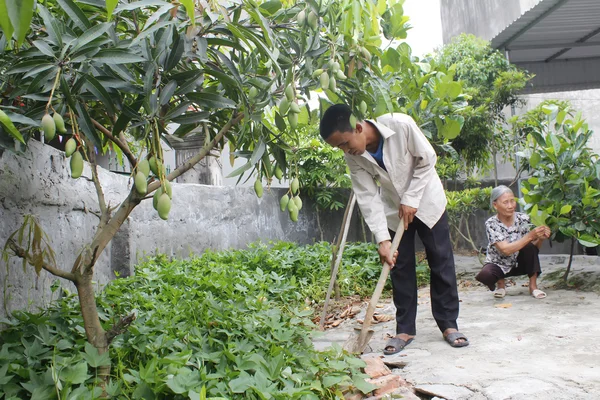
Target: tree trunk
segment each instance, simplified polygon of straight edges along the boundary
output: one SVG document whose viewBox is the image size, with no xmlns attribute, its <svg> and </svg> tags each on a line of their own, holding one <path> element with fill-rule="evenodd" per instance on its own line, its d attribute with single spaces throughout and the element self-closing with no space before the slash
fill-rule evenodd
<svg viewBox="0 0 600 400">
<path fill-rule="evenodd" d="M 567 268 L 563 277 L 564 282 L 567 283 L 568 275 L 569 275 L 572 264 L 573 257 L 574 253 L 574 248 L 576 239 L 573 236 L 571 239 L 571 244 L 569 260 Z"/>
<path fill-rule="evenodd" d="M 84 327 L 88 342 L 95 347 L 100 355 L 108 351 L 108 342 L 106 332 L 101 325 L 96 305 L 95 296 L 92 280 L 92 274 L 86 273 L 78 276 L 75 283 L 77 290 L 82 314 L 84 322 Z M 111 365 L 100 366 L 97 371 L 101 384 L 102 389 L 104 390 L 110 376 Z"/>
<path fill-rule="evenodd" d="M 324 239 L 324 233 L 321 225 L 319 211 L 318 205 L 315 209 L 317 222 L 318 227 L 320 235 L 320 241 L 323 241 Z"/>
</svg>

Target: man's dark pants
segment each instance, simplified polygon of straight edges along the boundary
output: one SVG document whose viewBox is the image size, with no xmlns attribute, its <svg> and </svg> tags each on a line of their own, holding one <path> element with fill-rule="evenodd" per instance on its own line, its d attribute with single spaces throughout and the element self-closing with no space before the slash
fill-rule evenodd
<svg viewBox="0 0 600 400">
<path fill-rule="evenodd" d="M 397 334 L 404 333 L 411 335 L 416 335 L 417 295 L 416 265 L 415 248 L 415 233 L 418 233 L 421 240 L 424 245 L 431 273 L 430 290 L 433 316 L 439 328 L 443 332 L 449 328 L 458 329 L 457 321 L 459 310 L 459 303 L 452 246 L 450 241 L 448 217 L 445 211 L 440 219 L 433 228 L 429 228 L 422 221 L 415 217 L 404 233 L 398 249 L 398 254 L 395 266 L 391 271 L 394 304 L 396 308 Z M 394 232 L 390 231 L 393 237 Z"/>
</svg>

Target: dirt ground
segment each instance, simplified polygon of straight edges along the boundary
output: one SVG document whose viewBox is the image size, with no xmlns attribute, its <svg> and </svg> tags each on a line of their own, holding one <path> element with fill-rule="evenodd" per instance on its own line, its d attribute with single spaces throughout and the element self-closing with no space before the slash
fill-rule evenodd
<svg viewBox="0 0 600 400">
<path fill-rule="evenodd" d="M 600 399 L 600 297 L 597 292 L 600 288 L 600 257 L 576 255 L 571 274 L 571 282 L 586 290 L 560 288 L 557 281 L 564 271 L 568 256 L 541 256 L 543 273 L 539 285 L 549 296 L 541 301 L 531 297 L 526 286 L 527 279 L 519 278 L 514 280 L 504 299 L 495 299 L 489 290 L 472 280 L 480 265 L 476 257 L 457 255 L 456 260 L 461 306 L 459 322 L 460 330 L 470 339 L 470 346 L 456 349 L 445 343 L 431 315 L 428 287 L 420 289 L 416 339 L 402 353 L 384 358 L 406 366 L 396 372 L 413 385 L 422 398 L 500 400 Z M 315 338 L 316 348 L 325 348 L 335 342 L 342 346 L 365 313 L 364 303 L 361 312 Z M 380 356 L 389 334 L 394 332 L 395 322 L 391 320 L 373 325 L 375 332 L 367 350 Z M 382 315 L 394 315 L 395 309 L 389 300 L 384 300 L 377 312 Z"/>
</svg>

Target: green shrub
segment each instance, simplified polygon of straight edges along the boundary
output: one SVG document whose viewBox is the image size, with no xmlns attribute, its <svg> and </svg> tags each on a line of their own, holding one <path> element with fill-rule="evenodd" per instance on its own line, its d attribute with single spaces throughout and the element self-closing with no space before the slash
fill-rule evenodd
<svg viewBox="0 0 600 400">
<path fill-rule="evenodd" d="M 98 397 L 101 393 L 96 383 L 95 368 L 112 361 L 112 378 L 107 390 L 109 395 L 119 398 L 144 399 L 224 398 L 255 399 L 318 399 L 341 398 L 344 391 L 357 387 L 367 392 L 373 388 L 365 382 L 360 370 L 364 363 L 337 348 L 324 352 L 314 351 L 311 340 L 313 310 L 305 305 L 306 296 L 318 302 L 323 300 L 329 278 L 330 246 L 326 243 L 304 246 L 281 242 L 270 246 L 255 244 L 244 250 L 206 253 L 190 260 L 169 260 L 164 256 L 158 256 L 136 267 L 136 276 L 112 281 L 98 297 L 99 315 L 107 330 L 122 316 L 135 312 L 137 317 L 128 330 L 112 342 L 109 355 L 100 355 L 86 341 L 76 297 L 69 293 L 40 314 L 17 312 L 0 335 L 0 398 L 69 399 Z M 375 245 L 370 244 L 348 244 L 340 276 L 342 294 L 371 294 L 380 271 Z"/>
</svg>

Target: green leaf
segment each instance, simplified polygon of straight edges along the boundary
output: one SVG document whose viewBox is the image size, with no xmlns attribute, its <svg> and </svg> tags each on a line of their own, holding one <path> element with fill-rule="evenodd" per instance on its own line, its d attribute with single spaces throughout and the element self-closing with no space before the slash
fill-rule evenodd
<svg viewBox="0 0 600 400">
<path fill-rule="evenodd" d="M 183 34 L 179 34 L 175 33 L 172 45 L 171 44 L 171 49 L 167 58 L 165 62 L 165 71 L 169 71 L 176 67 L 180 61 L 182 57 L 185 47 L 185 39 Z"/>
<path fill-rule="evenodd" d="M 62 370 L 61 369 L 60 376 L 61 380 L 73 384 L 80 384 L 85 382 L 92 375 L 88 375 L 88 364 L 85 362 L 81 362 L 73 366 L 68 366 Z"/>
<path fill-rule="evenodd" d="M 366 381 L 364 377 L 359 375 L 354 375 L 352 380 L 355 387 L 359 390 L 364 394 L 367 394 L 377 389 L 378 388 L 377 386 Z"/>
<path fill-rule="evenodd" d="M 565 205 L 561 207 L 559 215 L 567 214 L 571 211 L 572 207 L 571 205 Z"/>
<path fill-rule="evenodd" d="M 558 112 L 558 106 L 554 104 L 544 104 L 546 105 L 542 106 L 542 110 L 546 115 L 550 115 Z"/>
<path fill-rule="evenodd" d="M 444 122 L 442 128 L 442 134 L 445 139 L 451 140 L 455 138 L 459 135 L 462 128 L 461 119 L 457 118 L 452 118 L 448 117 Z M 462 119 L 462 122 L 464 122 L 464 119 Z"/>
<path fill-rule="evenodd" d="M 586 247 L 595 247 L 599 245 L 600 245 L 600 239 L 588 234 L 584 234 L 577 238 L 577 239 L 580 244 Z"/>
<path fill-rule="evenodd" d="M 5 0 L 0 0 L 0 24 L 8 43 L 12 37 L 14 30 L 9 17 L 7 7 Z"/>
<path fill-rule="evenodd" d="M 90 22 L 86 16 L 81 9 L 77 6 L 73 0 L 56 0 L 65 12 L 78 28 L 85 32 L 88 29 L 92 26 Z"/>
<path fill-rule="evenodd" d="M 190 93 L 187 95 L 189 99 L 193 101 L 199 105 L 203 107 L 212 109 L 227 108 L 236 108 L 236 103 L 230 99 L 225 97 L 218 94 L 212 93 L 202 92 L 200 93 Z"/>
<path fill-rule="evenodd" d="M 535 152 L 530 156 L 529 163 L 532 168 L 536 168 L 539 163 L 541 160 L 541 156 L 539 153 Z"/>
<path fill-rule="evenodd" d="M 148 61 L 140 56 L 135 54 L 128 50 L 124 49 L 103 49 L 98 52 L 92 59 L 95 63 L 102 64 L 126 64 L 142 62 Z"/>
<path fill-rule="evenodd" d="M 0 123 L 8 133 L 21 143 L 25 144 L 24 138 L 14 125 L 12 121 L 8 115 L 2 111 L 0 109 Z"/>
<path fill-rule="evenodd" d="M 75 108 L 77 110 L 78 122 L 80 127 L 87 139 L 89 139 L 98 150 L 103 148 L 101 139 L 94 126 L 92 122 L 85 106 L 80 103 L 76 103 Z"/>
<path fill-rule="evenodd" d="M 114 104 L 115 102 L 111 97 L 102 84 L 94 77 L 88 74 L 89 75 L 84 75 L 84 77 L 88 83 L 85 87 L 100 101 L 111 116 L 115 114 Z"/>
<path fill-rule="evenodd" d="M 76 51 L 92 41 L 99 38 L 107 32 L 113 25 L 109 23 L 102 23 L 91 28 L 87 30 L 71 44 L 72 48 L 71 54 Z"/>
<path fill-rule="evenodd" d="M 94 368 L 97 368 L 101 366 L 107 366 L 111 364 L 109 353 L 105 352 L 104 354 L 100 355 L 95 347 L 88 342 L 85 342 L 85 352 L 83 356 L 89 365 Z"/>
<path fill-rule="evenodd" d="M 187 14 L 191 21 L 192 21 L 192 25 L 195 25 L 195 9 L 194 0 L 180 0 L 180 3 L 184 5 Z"/>
<path fill-rule="evenodd" d="M 24 40 L 28 31 L 29 31 L 34 9 L 34 0 L 5 0 L 6 7 L 8 12 L 8 17 L 10 18 L 10 22 L 14 30 L 15 37 L 17 41 L 17 46 L 20 47 Z"/>
<path fill-rule="evenodd" d="M 108 21 L 110 21 L 112 17 L 113 12 L 119 1 L 120 0 L 106 0 L 107 17 Z"/>
<path fill-rule="evenodd" d="M 234 393 L 243 393 L 251 387 L 255 382 L 252 376 L 245 372 L 246 371 L 241 371 L 240 375 L 236 378 L 230 381 L 228 386 L 232 391 Z"/>
<path fill-rule="evenodd" d="M 346 376 L 342 375 L 335 375 L 331 374 L 333 375 L 327 375 L 323 377 L 323 386 L 327 388 L 336 385 L 340 383 L 346 379 Z"/>
<path fill-rule="evenodd" d="M 50 56 L 48 57 L 56 58 L 55 53 L 50 46 L 45 41 L 41 40 L 35 40 L 37 41 L 33 41 L 33 45 L 45 55 Z"/>
<path fill-rule="evenodd" d="M 58 23 L 56 19 L 45 7 L 38 3 L 38 8 L 40 16 L 42 17 L 48 38 L 51 42 L 60 47 L 62 47 L 62 37 Z M 2 1 L 0 0 L 0 4 Z"/>
</svg>

